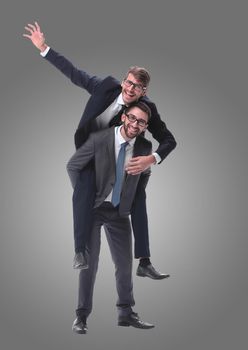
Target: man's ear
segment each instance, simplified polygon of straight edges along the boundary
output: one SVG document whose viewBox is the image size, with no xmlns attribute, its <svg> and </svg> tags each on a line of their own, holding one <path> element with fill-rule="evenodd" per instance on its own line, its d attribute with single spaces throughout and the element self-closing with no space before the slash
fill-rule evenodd
<svg viewBox="0 0 248 350">
<path fill-rule="evenodd" d="M 125 121 L 125 117 L 126 117 L 124 113 L 123 113 L 121 117 L 121 121 L 124 122 Z"/>
<path fill-rule="evenodd" d="M 147 93 L 147 88 L 144 88 L 142 94 L 142 96 L 145 96 Z"/>
</svg>

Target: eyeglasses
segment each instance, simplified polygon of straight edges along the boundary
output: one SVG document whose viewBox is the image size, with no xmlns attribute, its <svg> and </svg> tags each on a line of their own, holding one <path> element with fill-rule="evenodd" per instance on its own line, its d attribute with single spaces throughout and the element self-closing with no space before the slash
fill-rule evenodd
<svg viewBox="0 0 248 350">
<path fill-rule="evenodd" d="M 137 119 L 133 114 L 129 114 L 125 113 L 125 114 L 130 122 L 133 123 L 137 122 L 138 126 L 143 127 L 144 127 L 148 124 L 147 123 L 144 119 Z"/>
<path fill-rule="evenodd" d="M 124 82 L 124 84 L 128 87 L 134 86 L 133 87 L 135 91 L 140 93 L 146 90 L 146 87 L 142 86 L 144 85 L 134 83 L 130 80 L 125 79 Z"/>
</svg>

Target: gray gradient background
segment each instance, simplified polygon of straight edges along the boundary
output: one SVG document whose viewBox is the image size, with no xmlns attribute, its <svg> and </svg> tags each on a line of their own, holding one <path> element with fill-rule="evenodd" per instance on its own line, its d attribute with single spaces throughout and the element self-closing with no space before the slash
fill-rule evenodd
<svg viewBox="0 0 248 350">
<path fill-rule="evenodd" d="M 247 155 L 247 64 L 248 60 L 247 37 L 247 1 L 153 1 L 146 4 L 142 1 L 71 1 L 66 5 L 58 1 L 10 1 L 2 1 L 0 26 L 1 40 L 1 125 L 0 131 L 1 175 L 0 312 L 0 345 L 3 350 L 21 349 L 115 349 L 222 350 L 245 349 L 247 345 L 247 286 Z M 156 102 L 162 117 L 176 136 L 178 147 L 161 166 L 154 167 L 148 190 L 148 203 L 150 223 L 152 259 L 156 267 L 172 275 L 167 281 L 153 281 L 134 277 L 136 309 L 144 319 L 156 324 L 155 329 L 148 331 L 117 327 L 115 306 L 116 296 L 112 264 L 105 239 L 103 239 L 100 268 L 96 285 L 94 311 L 89 321 L 89 335 L 80 337 L 71 333 L 77 296 L 77 274 L 71 267 L 73 255 L 72 231 L 71 188 L 64 166 L 74 150 L 73 134 L 89 95 L 68 81 L 50 65 L 39 57 L 38 51 L 21 36 L 25 23 L 35 20 L 39 21 L 50 45 L 87 71 L 102 76 L 111 74 L 121 79 L 128 67 L 133 64 L 143 65 L 150 70 L 152 78 L 149 96 Z"/>
</svg>

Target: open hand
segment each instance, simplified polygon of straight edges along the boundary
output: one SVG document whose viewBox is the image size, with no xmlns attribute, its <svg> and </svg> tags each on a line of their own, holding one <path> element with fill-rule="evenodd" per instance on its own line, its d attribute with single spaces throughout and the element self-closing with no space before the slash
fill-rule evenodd
<svg viewBox="0 0 248 350">
<path fill-rule="evenodd" d="M 142 156 L 131 158 L 127 165 L 126 169 L 127 173 L 133 175 L 137 175 L 139 174 L 145 170 L 150 167 L 150 165 L 155 163 L 155 158 L 153 155 L 149 155 L 147 156 Z"/>
<path fill-rule="evenodd" d="M 29 24 L 24 28 L 30 33 L 28 34 L 24 34 L 22 35 L 32 41 L 33 45 L 37 47 L 40 51 L 44 51 L 47 47 L 47 46 L 45 43 L 45 39 L 44 35 L 41 31 L 39 26 L 37 22 L 34 23 L 36 24 Z"/>
</svg>

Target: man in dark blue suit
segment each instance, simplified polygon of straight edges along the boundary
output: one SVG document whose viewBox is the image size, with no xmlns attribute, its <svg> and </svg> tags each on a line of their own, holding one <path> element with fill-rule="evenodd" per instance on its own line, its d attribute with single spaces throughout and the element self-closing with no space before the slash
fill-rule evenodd
<svg viewBox="0 0 248 350">
<path fill-rule="evenodd" d="M 146 156 L 140 156 L 131 159 L 126 169 L 128 174 L 135 175 L 140 173 L 152 165 L 161 163 L 176 146 L 176 142 L 172 134 L 161 119 L 158 113 L 155 105 L 146 95 L 148 85 L 150 80 L 150 76 L 146 69 L 139 67 L 131 67 L 121 83 L 113 77 L 109 76 L 104 79 L 90 75 L 84 71 L 77 69 L 71 62 L 48 46 L 45 42 L 45 38 L 37 22 L 33 25 L 29 24 L 25 28 L 29 34 L 24 34 L 41 52 L 42 56 L 70 79 L 73 83 L 86 90 L 91 96 L 88 101 L 81 119 L 75 134 L 75 144 L 77 149 L 87 140 L 90 133 L 119 123 L 124 108 L 134 102 L 138 100 L 144 101 L 151 109 L 151 117 L 148 128 L 154 138 L 159 144 L 158 149 L 153 154 Z M 84 255 L 85 248 L 87 244 L 92 224 L 92 209 L 95 197 L 95 173 L 93 163 L 90 163 L 81 173 L 74 191 L 73 198 L 73 208 L 74 230 L 75 249 L 74 268 L 87 268 L 87 262 Z M 162 274 L 154 269 L 149 258 L 150 257 L 147 214 L 146 209 L 146 195 L 144 186 L 137 189 L 131 212 L 132 227 L 135 239 L 135 257 L 140 259 L 140 263 L 137 270 L 137 276 L 146 276 L 155 279 L 162 279 L 168 277 L 168 274 Z"/>
</svg>

